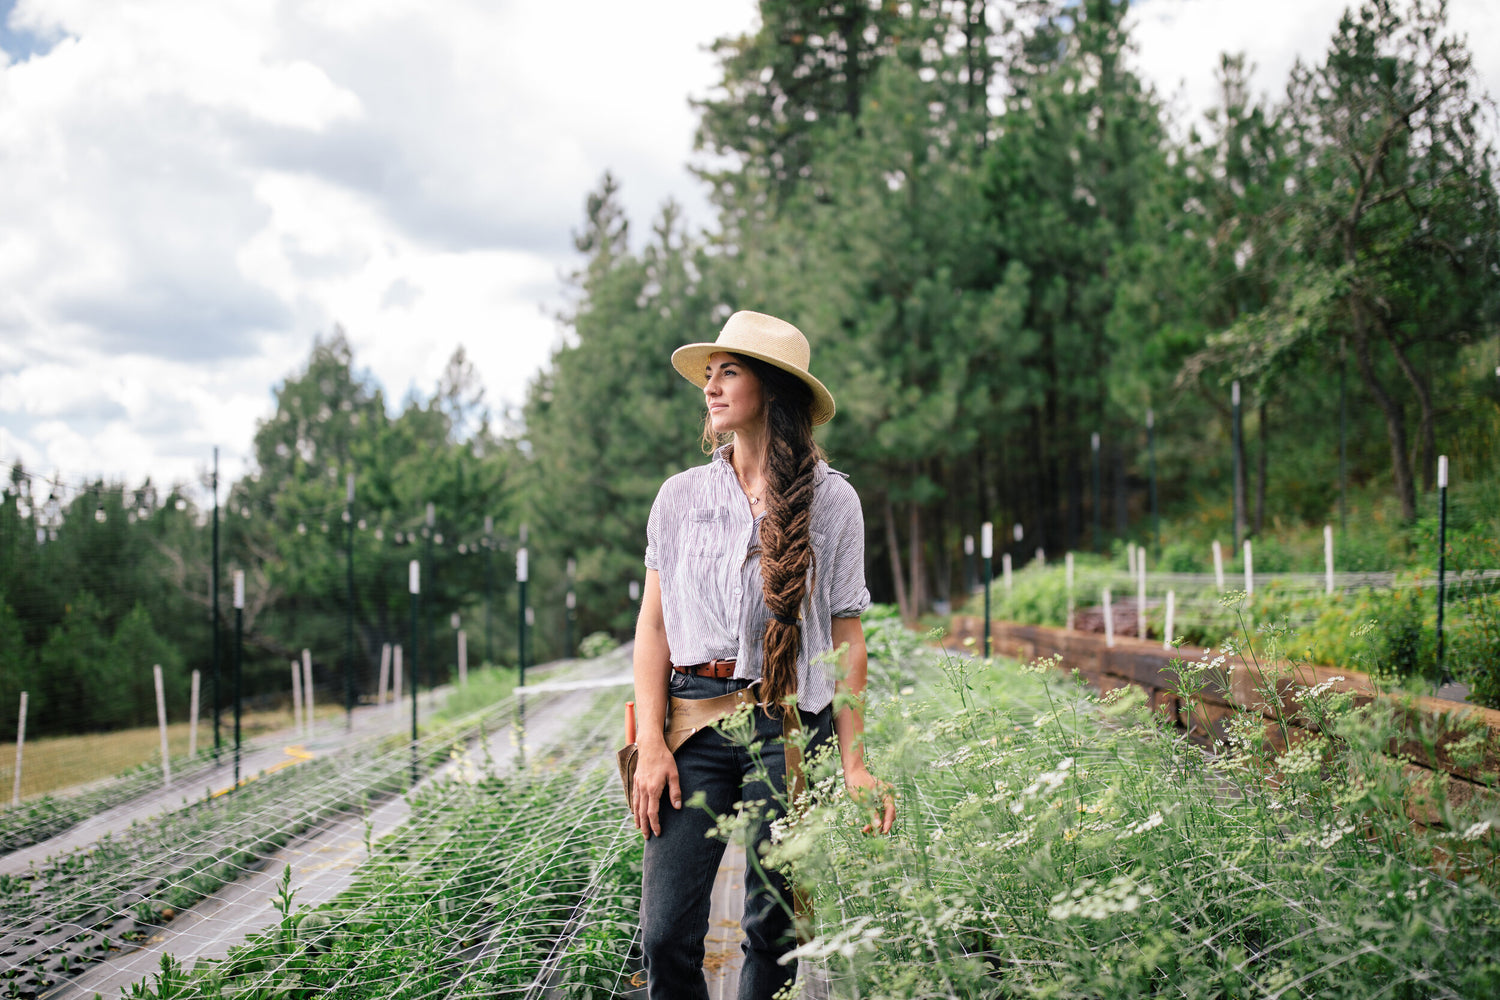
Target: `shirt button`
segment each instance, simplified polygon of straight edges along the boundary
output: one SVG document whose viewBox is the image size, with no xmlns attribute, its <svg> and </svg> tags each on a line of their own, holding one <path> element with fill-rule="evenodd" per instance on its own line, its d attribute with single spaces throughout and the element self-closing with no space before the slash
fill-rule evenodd
<svg viewBox="0 0 1500 1000">
<path fill-rule="evenodd" d="M 740 587 L 735 587 L 733 591 L 734 595 L 738 597 L 741 595 L 742 591 Z"/>
</svg>

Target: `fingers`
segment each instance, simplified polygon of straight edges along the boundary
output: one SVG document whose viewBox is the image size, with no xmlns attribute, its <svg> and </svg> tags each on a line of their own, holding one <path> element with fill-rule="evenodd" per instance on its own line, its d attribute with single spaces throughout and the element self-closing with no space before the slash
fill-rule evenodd
<svg viewBox="0 0 1500 1000">
<path fill-rule="evenodd" d="M 870 820 L 861 829 L 862 833 L 872 833 L 878 830 L 882 834 L 889 834 L 894 824 L 896 813 L 896 792 L 890 785 L 876 781 L 869 785 L 861 785 L 850 789 L 850 795 L 865 811 Z"/>
<path fill-rule="evenodd" d="M 631 810 L 634 823 L 646 839 L 661 834 L 660 810 L 663 792 L 667 792 L 673 808 L 680 810 L 682 806 L 682 796 L 677 772 L 674 768 L 667 771 L 664 782 L 656 783 L 647 778 L 638 777 L 632 796 Z"/>
<path fill-rule="evenodd" d="M 647 826 L 643 831 L 645 838 L 649 840 L 652 835 L 660 836 L 661 830 L 659 812 L 660 793 L 649 798 L 646 812 Z"/>
</svg>

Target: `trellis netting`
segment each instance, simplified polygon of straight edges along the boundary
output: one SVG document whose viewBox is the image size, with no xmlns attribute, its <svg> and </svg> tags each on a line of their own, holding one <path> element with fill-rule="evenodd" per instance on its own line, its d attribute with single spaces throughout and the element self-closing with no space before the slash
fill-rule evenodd
<svg viewBox="0 0 1500 1000">
<path fill-rule="evenodd" d="M 1400 812 L 1401 773 L 1371 752 L 1380 722 L 1332 702 L 1325 736 L 1280 753 L 1249 738 L 1211 756 L 1151 722 L 1127 693 L 1101 701 L 1055 670 L 932 653 L 877 621 L 871 623 L 870 768 L 896 791 L 901 818 L 889 838 L 859 832 L 868 815 L 843 793 L 835 760 L 813 763 L 810 807 L 786 829 L 770 861 L 788 865 L 813 893 L 817 935 L 801 949 L 808 987 L 846 997 L 1184 995 L 1489 996 L 1500 983 L 1500 907 L 1494 891 L 1497 819 L 1476 805 L 1446 830 L 1415 830 Z M 110 921 L 135 920 L 129 933 L 158 938 L 195 913 L 162 912 L 193 901 L 169 892 L 211 892 L 203 861 L 224 860 L 237 880 L 263 867 L 260 929 L 218 949 L 204 948 L 188 923 L 148 979 L 126 989 L 130 996 L 624 997 L 641 995 L 636 936 L 640 837 L 625 817 L 613 764 L 623 690 L 527 697 L 523 738 L 517 700 L 435 730 L 417 748 L 422 784 L 407 792 L 413 753 L 400 736 L 387 736 L 265 777 L 230 796 L 242 802 L 190 807 L 202 829 L 151 850 L 147 834 L 132 834 L 138 865 L 56 865 L 7 883 L 6 912 L 28 897 L 31 937 L 64 930 L 63 910 L 103 918 L 87 940 L 94 970 L 123 961 L 132 942 L 109 939 Z M 312 898 L 311 875 L 251 857 L 342 822 L 371 824 L 339 889 Z M 382 795 L 395 795 L 407 814 L 388 828 L 379 816 Z M 180 873 L 144 882 L 172 862 Z"/>
<path fill-rule="evenodd" d="M 603 795 L 618 728 L 618 686 L 612 692 L 516 696 L 453 720 L 433 718 L 416 744 L 382 712 L 369 712 L 355 732 L 291 766 L 255 773 L 237 790 L 208 788 L 191 799 L 168 804 L 157 791 L 129 824 L 105 814 L 96 819 L 110 831 L 74 829 L 75 850 L 57 849 L 70 835 L 0 856 L 0 996 L 53 995 L 75 978 L 89 990 L 123 985 L 117 967 L 130 963 L 134 953 L 170 936 L 166 955 L 220 955 L 257 926 L 277 927 L 275 904 L 287 915 L 292 898 L 321 879 L 319 858 L 332 857 L 349 872 L 339 888 L 337 905 L 366 937 L 378 934 L 371 921 L 387 921 L 392 940 L 435 933 L 433 912 L 454 920 L 455 935 L 483 938 L 483 948 L 452 959 L 495 966 L 483 975 L 497 980 L 519 976 L 507 963 L 533 953 L 543 934 L 570 953 L 602 949 L 594 916 L 619 910 L 620 902 L 591 884 L 636 845 L 622 825 L 619 795 Z M 326 909 L 298 927 L 330 926 L 334 939 L 355 939 Z M 274 892 L 261 869 L 299 865 L 299 875 Z M 244 964 L 227 966 L 242 984 L 250 974 Z M 271 986 L 286 981 L 272 964 L 265 969 Z M 579 972 L 560 950 L 551 963 Z M 254 888 L 237 903 L 234 885 Z M 372 980 L 370 996 L 392 987 Z M 377 896 L 370 906 L 348 901 Z M 213 905 L 192 909 L 210 895 Z M 591 934 L 580 934 L 587 914 Z M 480 914 L 491 915 L 482 933 Z"/>
</svg>

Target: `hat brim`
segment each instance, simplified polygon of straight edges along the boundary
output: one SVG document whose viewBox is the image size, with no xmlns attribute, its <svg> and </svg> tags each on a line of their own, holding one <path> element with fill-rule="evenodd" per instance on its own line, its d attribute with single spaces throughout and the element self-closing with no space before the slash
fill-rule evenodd
<svg viewBox="0 0 1500 1000">
<path fill-rule="evenodd" d="M 675 350 L 671 357 L 672 366 L 686 379 L 701 389 L 707 382 L 706 368 L 713 353 L 729 353 L 753 358 L 792 374 L 805 383 L 812 391 L 811 423 L 815 426 L 825 424 L 832 419 L 836 411 L 835 401 L 828 389 L 814 376 L 775 357 L 752 350 L 728 347 L 715 343 L 696 343 L 683 346 Z"/>
</svg>

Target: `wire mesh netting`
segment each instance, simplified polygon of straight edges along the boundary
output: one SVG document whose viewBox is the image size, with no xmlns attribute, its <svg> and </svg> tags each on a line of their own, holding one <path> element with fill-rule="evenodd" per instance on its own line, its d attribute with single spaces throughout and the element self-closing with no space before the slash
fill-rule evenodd
<svg viewBox="0 0 1500 1000">
<path fill-rule="evenodd" d="M 1496 810 L 1492 800 L 1448 831 L 1414 832 L 1400 798 L 1410 781 L 1375 749 L 1372 722 L 1348 716 L 1341 750 L 1331 737 L 1275 754 L 1247 743 L 1210 757 L 1150 723 L 1133 695 L 1123 692 L 1103 702 L 1052 670 L 987 669 L 950 657 L 944 683 L 921 686 L 871 712 L 874 769 L 896 785 L 904 818 L 898 836 L 883 840 L 860 834 L 861 812 L 842 794 L 833 768 L 816 785 L 819 795 L 779 852 L 816 892 L 821 935 L 799 951 L 824 966 L 834 995 L 854 997 L 1021 996 L 1490 996 L 1500 983 L 1500 919 L 1495 910 Z"/>
<path fill-rule="evenodd" d="M 1056 995 L 1483 996 L 1500 982 L 1500 910 L 1493 889 L 1496 819 L 1473 814 L 1447 832 L 1414 830 L 1400 809 L 1401 770 L 1360 751 L 1352 722 L 1342 756 L 1299 745 L 1275 760 L 1270 781 L 1245 751 L 1210 757 L 1136 717 L 1130 699 L 1100 702 L 1056 675 L 920 650 L 913 638 L 872 624 L 871 767 L 898 791 L 902 819 L 891 838 L 861 834 L 862 810 L 842 793 L 836 760 L 813 764 L 811 806 L 785 830 L 772 862 L 789 866 L 814 893 L 818 935 L 801 949 L 808 994 L 871 997 Z M 9 996 L 595 996 L 638 996 L 639 837 L 624 814 L 612 761 L 622 693 L 577 686 L 433 723 L 415 747 L 383 708 L 371 729 L 296 765 L 269 772 L 230 794 L 185 801 L 68 854 L 4 856 L 5 990 Z M 595 677 L 626 667 L 618 655 L 595 664 Z M 226 894 L 250 885 L 237 916 Z"/>
<path fill-rule="evenodd" d="M 376 900 L 376 911 L 407 898 L 419 912 L 443 899 L 443 912 L 463 913 L 462 926 L 472 933 L 479 896 L 465 909 L 439 889 L 446 883 L 493 890 L 480 874 L 448 871 L 455 857 L 502 866 L 485 878 L 511 880 L 530 870 L 529 888 L 509 901 L 513 908 L 572 892 L 549 876 L 605 857 L 605 842 L 625 844 L 619 804 L 600 793 L 600 762 L 606 754 L 603 713 L 563 704 L 564 695 L 531 695 L 529 707 L 513 697 L 450 721 L 433 720 L 415 745 L 403 731 L 399 715 L 364 716 L 353 733 L 329 736 L 330 750 L 300 753 L 295 765 L 251 772 L 239 789 L 211 788 L 171 804 L 155 790 L 131 817 L 119 816 L 84 835 L 71 851 L 67 834 L 0 857 L 0 904 L 5 996 L 57 995 L 57 985 L 139 948 L 166 926 L 188 928 L 174 936 L 172 954 L 220 954 L 254 925 L 270 923 L 272 890 L 266 883 L 236 907 L 256 912 L 196 921 L 183 918 L 199 902 L 289 856 L 315 860 L 328 841 L 354 840 L 364 851 L 344 851 L 340 865 L 351 869 L 375 852 L 377 827 L 397 831 L 379 844 L 381 862 L 349 892 L 396 893 L 391 900 Z M 540 920 L 541 909 L 511 924 L 496 923 L 483 955 L 526 951 L 515 936 Z M 455 855 L 438 848 L 460 832 L 470 837 L 485 829 L 491 841 Z M 413 881 L 423 858 L 437 866 L 430 882 Z M 17 839 L 38 840 L 36 833 L 17 824 Z M 586 832 L 592 825 L 610 830 L 604 841 Z M 410 815 L 390 816 L 392 804 L 409 807 Z M 568 837 L 551 824 L 575 823 Z M 579 692 L 585 708 L 595 692 Z M 489 850 L 508 844 L 504 857 Z"/>
</svg>

